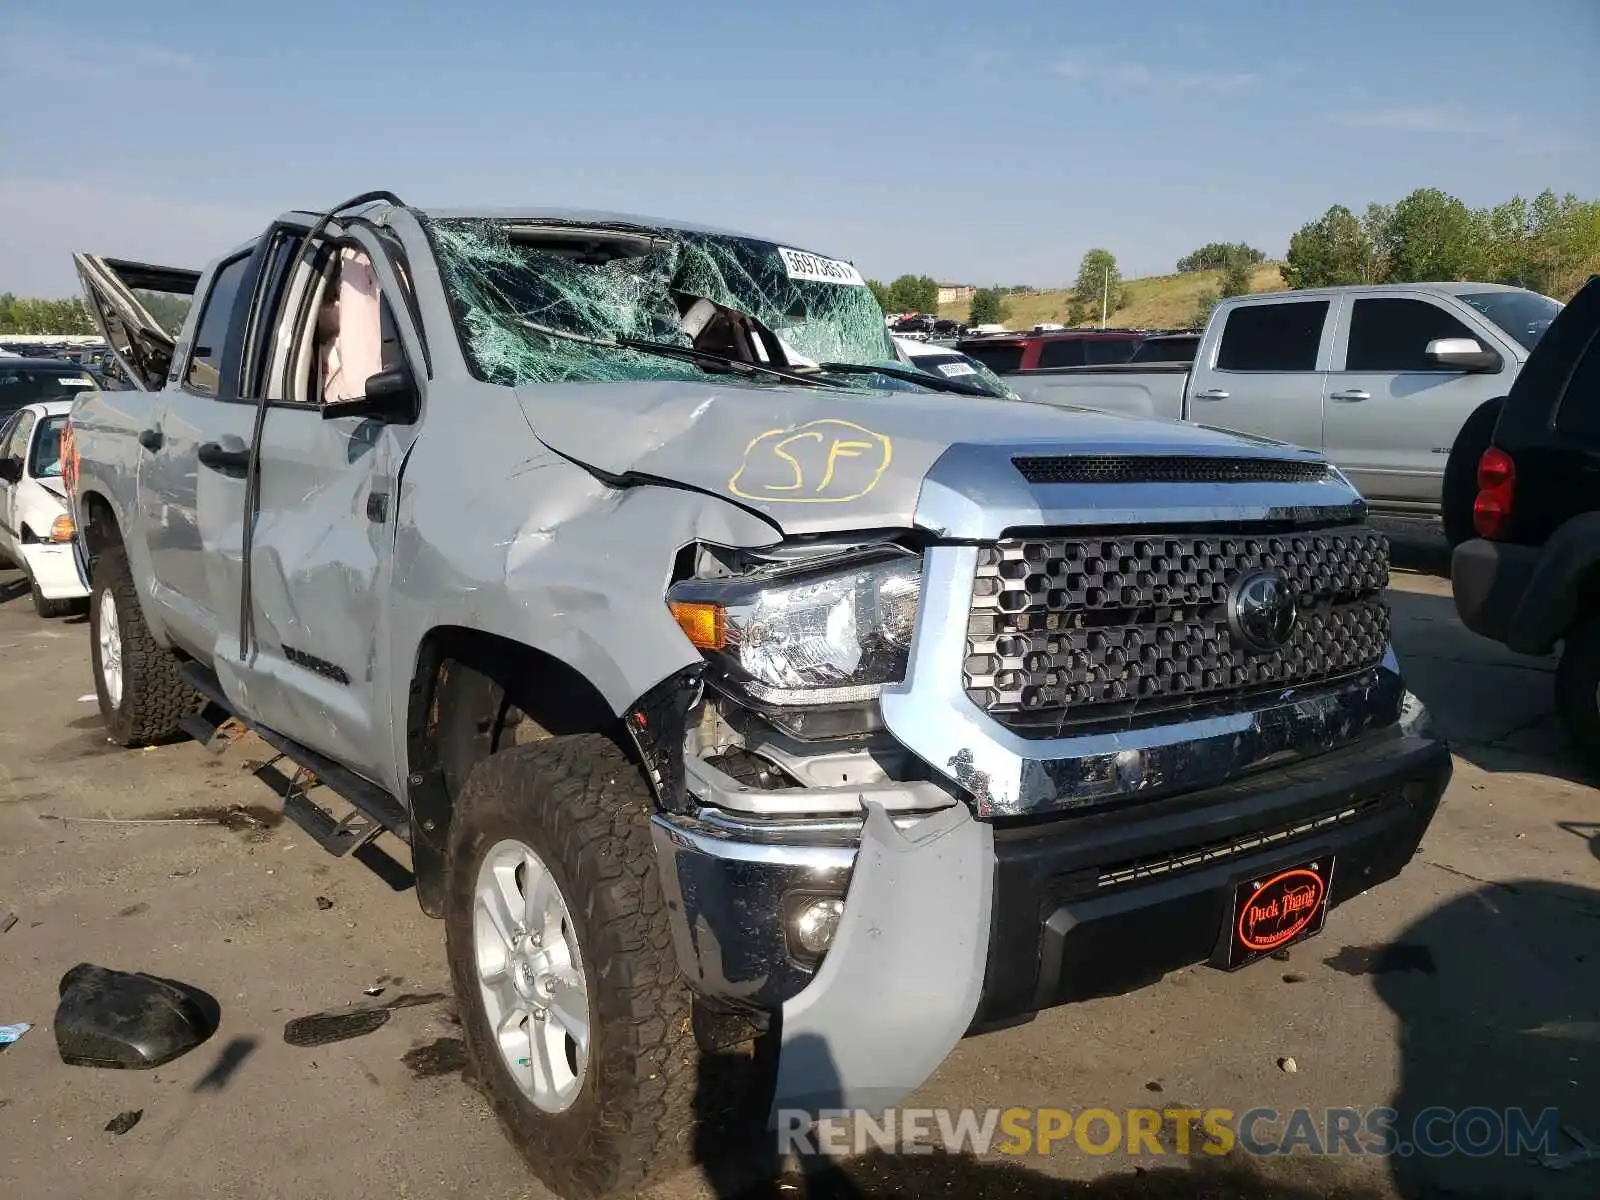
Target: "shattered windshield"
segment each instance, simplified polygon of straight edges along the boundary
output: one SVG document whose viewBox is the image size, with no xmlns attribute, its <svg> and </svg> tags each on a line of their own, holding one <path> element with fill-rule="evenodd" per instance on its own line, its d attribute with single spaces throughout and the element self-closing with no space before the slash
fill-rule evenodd
<svg viewBox="0 0 1600 1200">
<path fill-rule="evenodd" d="M 709 367 L 614 343 L 624 340 L 711 351 L 757 365 L 807 367 L 824 362 L 896 364 L 881 309 L 855 268 L 845 263 L 751 238 L 633 226 L 447 218 L 427 222 L 470 365 L 481 379 L 503 385 L 614 380 L 705 380 Z M 769 376 L 719 375 L 719 381 L 748 387 L 773 382 Z"/>
</svg>

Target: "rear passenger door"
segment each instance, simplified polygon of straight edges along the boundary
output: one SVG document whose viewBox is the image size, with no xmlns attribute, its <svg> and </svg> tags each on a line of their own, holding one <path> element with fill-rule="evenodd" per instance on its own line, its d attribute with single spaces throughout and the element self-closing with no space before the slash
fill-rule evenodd
<svg viewBox="0 0 1600 1200">
<path fill-rule="evenodd" d="M 1329 379 L 1324 427 L 1326 452 L 1370 501 L 1399 508 L 1433 512 L 1440 506 L 1443 473 L 1451 448 L 1464 422 L 1483 402 L 1508 392 L 1515 360 L 1504 343 L 1473 315 L 1446 307 L 1443 301 L 1428 294 L 1354 293 L 1345 295 L 1334 352 L 1334 370 Z M 1471 338 L 1501 356 L 1497 369 L 1472 373 L 1432 362 L 1426 353 L 1429 342 L 1445 338 Z"/>
<path fill-rule="evenodd" d="M 252 255 L 247 251 L 218 263 L 202 280 L 197 294 L 198 317 L 185 326 L 189 339 L 177 343 L 166 387 L 160 394 L 151 424 L 140 434 L 139 500 L 153 574 L 152 597 L 162 608 L 166 627 L 185 649 L 205 662 L 226 651 L 225 640 L 238 621 L 241 526 L 254 407 L 238 397 L 235 372 L 230 371 L 230 337 L 236 321 L 242 322 L 241 299 L 248 300 Z"/>
<path fill-rule="evenodd" d="M 1188 418 L 1196 423 L 1261 436 L 1320 451 L 1323 445 L 1323 398 L 1332 341 L 1331 303 L 1326 296 L 1245 300 L 1233 303 L 1225 312 L 1219 333 L 1191 369 Z"/>
</svg>

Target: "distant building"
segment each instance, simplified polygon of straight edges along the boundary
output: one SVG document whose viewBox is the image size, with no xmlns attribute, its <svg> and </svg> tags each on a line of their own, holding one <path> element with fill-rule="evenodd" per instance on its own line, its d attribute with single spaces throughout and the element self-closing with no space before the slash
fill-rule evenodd
<svg viewBox="0 0 1600 1200">
<path fill-rule="evenodd" d="M 974 297 L 976 290 L 974 285 L 966 284 L 938 283 L 937 288 L 937 298 L 940 305 L 969 301 Z"/>
</svg>

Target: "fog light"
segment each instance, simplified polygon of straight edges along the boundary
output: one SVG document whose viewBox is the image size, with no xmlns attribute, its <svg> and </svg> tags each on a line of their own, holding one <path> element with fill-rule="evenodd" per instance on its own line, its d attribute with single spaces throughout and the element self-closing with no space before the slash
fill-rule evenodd
<svg viewBox="0 0 1600 1200">
<path fill-rule="evenodd" d="M 797 908 L 793 920 L 793 933 L 796 946 L 806 954 L 820 956 L 828 950 L 836 933 L 843 911 L 843 901 L 836 898 L 821 898 L 807 901 Z"/>
</svg>

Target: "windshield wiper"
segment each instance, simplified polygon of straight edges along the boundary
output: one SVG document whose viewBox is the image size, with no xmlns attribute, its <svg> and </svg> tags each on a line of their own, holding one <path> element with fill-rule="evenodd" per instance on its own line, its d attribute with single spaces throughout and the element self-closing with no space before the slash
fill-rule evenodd
<svg viewBox="0 0 1600 1200">
<path fill-rule="evenodd" d="M 544 335 L 610 349 L 628 349 L 681 360 L 703 366 L 712 365 L 740 375 L 763 374 L 803 385 L 841 388 L 849 385 L 810 374 L 801 374 L 760 363 L 752 363 L 717 352 L 700 349 L 695 347 L 624 336 L 607 339 L 594 338 L 548 327 L 523 318 L 517 318 L 520 324 Z"/>
<path fill-rule="evenodd" d="M 854 374 L 861 375 L 878 374 L 924 386 L 932 390 L 985 398 L 999 398 L 992 391 L 912 368 L 901 368 L 878 365 L 840 362 L 820 364 L 819 370 L 843 374 Z"/>
<path fill-rule="evenodd" d="M 715 364 L 738 374 L 760 373 L 804 385 L 839 388 L 848 386 L 838 381 L 822 378 L 814 374 L 802 374 L 760 363 L 753 363 L 714 351 L 624 336 L 615 338 L 612 345 L 680 359 L 699 364 Z"/>
</svg>

